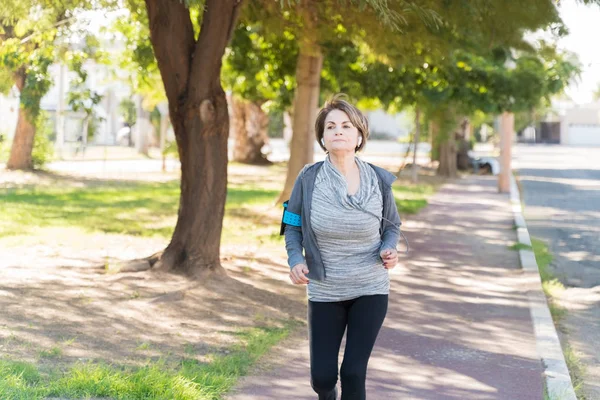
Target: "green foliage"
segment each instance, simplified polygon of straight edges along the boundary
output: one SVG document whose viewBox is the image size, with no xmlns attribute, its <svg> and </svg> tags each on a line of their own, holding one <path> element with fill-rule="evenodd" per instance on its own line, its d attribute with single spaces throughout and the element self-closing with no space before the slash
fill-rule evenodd
<svg viewBox="0 0 600 400">
<path fill-rule="evenodd" d="M 88 74 L 84 69 L 84 63 L 89 57 L 86 53 L 74 51 L 69 53 L 67 60 L 70 69 L 76 73 L 76 77 L 71 82 L 71 89 L 67 94 L 67 101 L 72 110 L 77 112 L 80 111 L 84 113 L 86 118 L 95 119 L 95 107 L 99 104 L 102 99 L 102 96 L 87 87 L 86 82 Z"/>
<path fill-rule="evenodd" d="M 134 125 L 136 121 L 137 117 L 136 110 L 136 106 L 134 101 L 128 98 L 123 98 L 119 104 L 119 111 L 125 122 L 130 127 Z"/>
<path fill-rule="evenodd" d="M 128 72 L 126 80 L 133 92 L 141 94 L 144 99 L 143 107 L 150 111 L 158 104 L 166 100 L 166 95 L 150 39 L 150 32 L 148 24 L 148 18 L 144 2 L 140 0 L 126 0 L 128 13 L 116 20 L 110 31 L 117 37 L 125 42 L 125 49 L 114 62 L 119 68 Z"/>
<path fill-rule="evenodd" d="M 32 163 L 34 169 L 41 169 L 50 161 L 51 161 L 54 155 L 54 147 L 50 137 L 53 133 L 53 128 L 50 120 L 45 112 L 40 112 L 37 117 L 35 125 L 36 129 L 36 133 L 34 137 L 34 143 L 32 153 Z"/>
<path fill-rule="evenodd" d="M 14 80 L 11 72 L 8 68 L 0 66 L 0 94 L 5 95 L 7 95 L 12 87 L 14 86 Z"/>
<path fill-rule="evenodd" d="M 271 109 L 285 109 L 291 105 L 293 98 L 293 91 L 295 84 L 295 68 L 298 55 L 298 47 L 297 38 L 289 31 L 285 31 L 274 34 L 268 32 L 261 23 L 255 23 L 251 25 L 241 23 L 234 32 L 230 45 L 226 50 L 222 72 L 222 80 L 225 88 L 246 100 L 260 104 L 269 102 L 267 112 Z"/>
<path fill-rule="evenodd" d="M 11 38 L 0 43 L 0 66 L 11 71 L 19 76 L 21 80 L 21 91 L 20 102 L 32 120 L 35 120 L 40 110 L 39 106 L 41 98 L 46 94 L 52 83 L 48 72 L 48 68 L 53 62 L 52 48 L 42 48 L 36 47 L 29 51 L 24 50 L 20 40 L 16 38 Z M 53 36 L 49 34 L 36 35 L 36 39 L 47 40 L 53 40 Z"/>
</svg>

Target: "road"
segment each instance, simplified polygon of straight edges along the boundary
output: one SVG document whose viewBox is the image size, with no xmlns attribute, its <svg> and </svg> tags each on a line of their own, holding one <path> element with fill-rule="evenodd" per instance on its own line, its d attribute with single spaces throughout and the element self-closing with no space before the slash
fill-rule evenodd
<svg viewBox="0 0 600 400">
<path fill-rule="evenodd" d="M 531 146 L 519 145 L 514 148 L 514 166 L 522 186 L 526 220 L 532 237 L 545 240 L 554 256 L 551 266 L 554 273 L 568 288 L 559 295 L 559 303 L 570 311 L 564 322 L 568 337 L 568 341 L 587 368 L 583 392 L 588 400 L 600 400 L 600 148 L 535 145 Z"/>
</svg>

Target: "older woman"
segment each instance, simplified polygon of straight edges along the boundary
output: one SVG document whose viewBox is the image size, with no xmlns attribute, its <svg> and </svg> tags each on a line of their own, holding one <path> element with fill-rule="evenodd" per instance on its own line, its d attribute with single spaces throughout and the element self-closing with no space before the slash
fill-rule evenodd
<svg viewBox="0 0 600 400">
<path fill-rule="evenodd" d="M 396 176 L 382 169 L 363 161 L 354 154 L 364 147 L 369 136 L 368 121 L 358 109 L 339 95 L 328 101 L 318 115 L 315 127 L 318 142 L 327 154 L 325 161 L 305 166 L 298 176 L 284 215 L 286 248 L 290 267 L 290 278 L 293 284 L 307 284 L 309 333 L 311 364 L 311 384 L 320 399 L 333 400 L 337 398 L 338 355 L 343 335 L 347 331 L 345 353 L 340 372 L 342 400 L 366 399 L 365 385 L 367 366 L 371 352 L 387 311 L 389 288 L 388 270 L 397 265 L 398 257 L 396 247 L 400 233 L 400 220 L 391 188 Z"/>
</svg>

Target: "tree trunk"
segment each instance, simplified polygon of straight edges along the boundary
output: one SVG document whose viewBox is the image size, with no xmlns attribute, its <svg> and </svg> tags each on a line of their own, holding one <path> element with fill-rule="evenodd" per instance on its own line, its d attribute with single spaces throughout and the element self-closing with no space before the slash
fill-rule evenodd
<svg viewBox="0 0 600 400">
<path fill-rule="evenodd" d="M 291 193 L 295 181 L 300 171 L 305 165 L 313 162 L 315 134 L 314 129 L 319 97 L 320 85 L 320 80 L 323 58 L 318 44 L 305 41 L 301 46 L 296 71 L 297 86 L 294 99 L 293 124 L 293 134 L 290 149 L 290 156 L 284 189 L 279 198 L 278 203 L 287 200 Z"/>
<path fill-rule="evenodd" d="M 437 143 L 438 143 L 437 138 L 439 134 L 439 128 L 434 120 L 429 120 L 429 133 L 430 137 L 429 139 L 431 151 L 430 152 L 430 162 L 432 165 L 435 161 L 439 161 L 439 149 Z"/>
<path fill-rule="evenodd" d="M 235 143 L 233 153 L 233 160 L 239 162 L 249 164 L 270 164 L 269 160 L 262 154 L 261 150 L 268 140 L 268 116 L 264 112 L 259 105 L 238 98 L 232 97 L 232 112 L 231 121 L 235 139 Z"/>
<path fill-rule="evenodd" d="M 136 131 L 136 148 L 139 154 L 149 156 L 149 132 L 153 127 L 149 119 L 149 112 L 143 109 L 143 97 L 140 95 L 138 95 L 136 101 L 136 125 L 135 123 Z"/>
<path fill-rule="evenodd" d="M 223 272 L 220 262 L 220 245 L 227 186 L 227 144 L 229 120 L 225 93 L 221 85 L 220 76 L 223 54 L 234 27 L 241 1 L 231 0 L 207 0 L 204 5 L 201 31 L 196 42 L 190 15 L 183 2 L 167 0 L 146 0 L 152 43 L 169 102 L 170 119 L 174 130 L 181 162 L 181 190 L 177 224 L 170 243 L 154 267 L 161 270 L 173 271 L 199 277 L 214 271 Z"/>
<path fill-rule="evenodd" d="M 449 177 L 457 177 L 457 164 L 456 162 L 457 158 L 456 143 L 454 137 L 450 137 L 441 143 L 439 147 L 440 162 L 438 168 L 437 174 L 440 176 Z"/>
<path fill-rule="evenodd" d="M 32 154 L 36 129 L 35 124 L 30 113 L 25 108 L 23 104 L 20 104 L 18 116 L 18 120 L 14 138 L 11 148 L 9 160 L 6 165 L 6 169 L 19 170 L 29 170 L 33 169 Z M 15 83 L 20 92 L 23 93 L 26 76 L 25 72 L 22 70 L 15 74 Z"/>
<path fill-rule="evenodd" d="M 510 193 L 510 176 L 512 172 L 511 161 L 511 156 L 512 144 L 514 133 L 514 113 L 505 112 L 501 115 L 500 136 L 500 171 L 498 179 L 498 188 L 500 193 Z"/>
<path fill-rule="evenodd" d="M 414 137 L 413 158 L 413 163 L 411 171 L 412 182 L 417 184 L 418 178 L 418 171 L 419 167 L 417 163 L 417 158 L 418 146 L 420 139 L 420 109 L 416 106 L 415 113 L 415 133 Z"/>
</svg>

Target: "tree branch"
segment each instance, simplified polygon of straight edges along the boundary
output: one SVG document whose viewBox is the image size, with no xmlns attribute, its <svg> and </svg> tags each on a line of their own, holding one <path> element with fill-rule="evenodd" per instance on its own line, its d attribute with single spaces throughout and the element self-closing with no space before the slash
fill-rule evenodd
<svg viewBox="0 0 600 400">
<path fill-rule="evenodd" d="M 186 100 L 187 94 L 187 89 L 195 43 L 192 23 L 190 19 L 189 11 L 182 2 L 174 0 L 145 0 L 148 16 L 152 44 L 170 105 L 171 110 L 177 111 Z"/>
<path fill-rule="evenodd" d="M 193 59 L 193 63 L 190 77 L 191 81 L 189 97 L 192 106 L 197 106 L 201 100 L 207 97 L 207 93 L 200 92 L 200 87 L 196 85 L 202 75 L 206 75 L 217 78 L 215 82 L 211 82 L 210 86 L 203 86 L 202 89 L 212 90 L 213 84 L 220 84 L 220 70 L 223 55 L 231 34 L 234 28 L 241 4 L 243 0 L 207 0 L 206 2 L 203 20 Z"/>
</svg>

